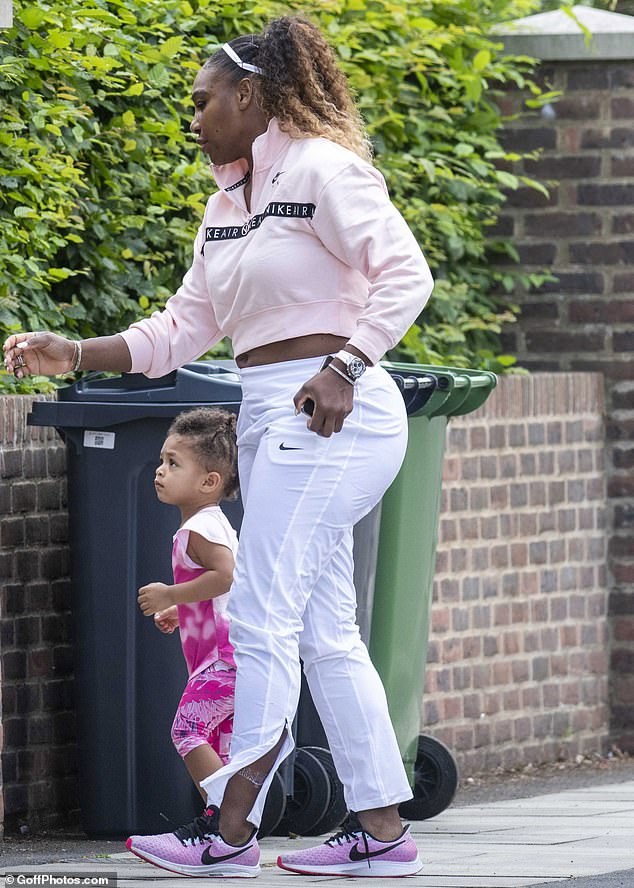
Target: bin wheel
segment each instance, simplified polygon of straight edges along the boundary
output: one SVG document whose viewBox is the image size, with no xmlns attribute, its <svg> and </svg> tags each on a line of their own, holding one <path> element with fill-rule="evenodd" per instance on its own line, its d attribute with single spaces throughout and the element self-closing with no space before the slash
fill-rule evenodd
<svg viewBox="0 0 634 888">
<path fill-rule="evenodd" d="M 399 805 L 399 816 L 409 820 L 424 820 L 435 816 L 447 808 L 455 795 L 458 783 L 458 772 L 456 763 L 450 750 L 441 742 L 427 735 L 419 735 L 413 790 L 414 798 Z"/>
<path fill-rule="evenodd" d="M 325 816 L 329 808 L 331 797 L 331 784 L 327 769 L 314 754 L 306 748 L 301 747 L 296 750 L 294 765 L 294 795 L 287 799 L 285 813 L 275 830 L 275 835 L 287 835 L 291 833 L 298 835 L 311 835 L 313 829 Z"/>
<path fill-rule="evenodd" d="M 331 832 L 342 823 L 348 812 L 347 806 L 344 796 L 344 788 L 337 774 L 330 749 L 310 746 L 305 748 L 321 761 L 329 776 L 331 791 L 331 798 L 326 814 L 313 826 L 310 835 L 318 835 Z"/>
<path fill-rule="evenodd" d="M 276 771 L 267 794 L 263 810 L 262 817 L 258 833 L 259 838 L 271 835 L 280 822 L 284 814 L 286 803 L 286 796 L 284 782 L 282 777 L 278 771 Z"/>
</svg>

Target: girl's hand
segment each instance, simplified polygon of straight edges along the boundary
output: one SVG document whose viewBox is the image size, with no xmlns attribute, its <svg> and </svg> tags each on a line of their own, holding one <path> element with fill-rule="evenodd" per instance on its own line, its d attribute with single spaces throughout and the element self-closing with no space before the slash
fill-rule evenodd
<svg viewBox="0 0 634 888">
<path fill-rule="evenodd" d="M 67 373 L 71 371 L 76 352 L 74 342 L 58 335 L 46 332 L 28 332 L 10 335 L 4 343 L 4 361 L 6 369 L 20 379 L 29 375 L 42 375 L 53 376 Z"/>
<path fill-rule="evenodd" d="M 294 397 L 295 408 L 298 413 L 306 401 L 310 399 L 314 404 L 314 411 L 307 424 L 308 429 L 324 437 L 329 437 L 333 434 L 341 431 L 345 418 L 352 412 L 354 386 L 331 370 L 324 368 L 304 384 Z"/>
<path fill-rule="evenodd" d="M 171 587 L 163 583 L 155 582 L 142 587 L 138 591 L 138 604 L 144 615 L 149 616 L 173 606 L 171 594 Z"/>
<path fill-rule="evenodd" d="M 163 634 L 171 634 L 179 627 L 178 610 L 175 605 L 154 614 L 154 619 L 155 625 Z"/>
</svg>

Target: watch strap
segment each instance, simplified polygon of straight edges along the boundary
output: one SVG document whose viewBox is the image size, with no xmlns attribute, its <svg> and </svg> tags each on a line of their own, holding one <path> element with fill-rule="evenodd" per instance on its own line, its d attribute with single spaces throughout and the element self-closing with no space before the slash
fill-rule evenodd
<svg viewBox="0 0 634 888">
<path fill-rule="evenodd" d="M 361 360 L 355 355 L 342 349 L 335 353 L 334 357 L 338 359 L 347 366 L 354 360 L 357 359 Z"/>
</svg>

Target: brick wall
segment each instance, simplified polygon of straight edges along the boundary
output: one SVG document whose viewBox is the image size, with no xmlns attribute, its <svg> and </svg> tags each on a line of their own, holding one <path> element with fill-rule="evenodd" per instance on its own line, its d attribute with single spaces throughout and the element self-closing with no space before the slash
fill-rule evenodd
<svg viewBox="0 0 634 888">
<path fill-rule="evenodd" d="M 634 98 L 634 62 L 544 63 L 539 77 L 564 94 L 547 115 L 529 115 L 509 126 L 504 138 L 508 148 L 543 147 L 542 159 L 526 163 L 522 169 L 540 178 L 556 180 L 548 200 L 524 188 L 510 195 L 510 205 L 499 228 L 515 240 L 526 272 L 549 266 L 560 279 L 543 287 L 540 292 L 522 295 L 523 312 L 520 323 L 506 332 L 506 345 L 526 367 L 536 369 L 601 371 L 605 377 L 608 495 L 611 673 L 610 688 L 613 738 L 622 748 L 634 751 L 634 464 L 634 211 Z M 508 94 L 504 110 L 519 109 L 520 94 Z"/>
<path fill-rule="evenodd" d="M 423 729 L 448 742 L 466 772 L 531 761 L 552 761 L 559 755 L 603 749 L 607 734 L 605 510 L 603 463 L 602 385 L 596 373 L 504 377 L 486 405 L 476 413 L 451 421 L 448 439 Z M 13 831 L 24 821 L 33 829 L 65 825 L 77 815 L 77 785 L 63 444 L 52 430 L 25 427 L 32 397 L 0 398 L 0 442 L 3 460 L 0 521 L 2 588 L 0 612 L 4 744 L 2 755 L 7 830 Z"/>
<path fill-rule="evenodd" d="M 602 380 L 598 374 L 536 374 L 530 377 L 506 377 L 479 412 L 451 420 L 447 442 L 430 640 L 423 711 L 423 729 L 447 743 L 456 754 L 464 773 L 545 761 L 604 749 L 607 741 L 607 601 L 603 407 Z"/>
<path fill-rule="evenodd" d="M 33 397 L 0 397 L 0 543 L 0 658 L 3 743 L 1 749 L 0 801 L 4 800 L 5 827 L 12 832 L 25 821 L 33 830 L 63 825 L 77 805 L 73 696 L 73 654 L 70 623 L 70 599 L 65 491 L 65 447 L 53 430 L 25 426 Z"/>
</svg>

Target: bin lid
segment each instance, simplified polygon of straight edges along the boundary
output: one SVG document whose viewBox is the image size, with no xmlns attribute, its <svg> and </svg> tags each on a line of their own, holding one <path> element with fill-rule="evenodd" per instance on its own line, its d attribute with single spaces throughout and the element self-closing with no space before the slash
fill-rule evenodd
<svg viewBox="0 0 634 888">
<path fill-rule="evenodd" d="M 160 378 L 150 378 L 142 374 L 125 374 L 114 377 L 105 377 L 101 374 L 90 373 L 72 385 L 61 388 L 58 392 L 58 401 L 75 401 L 133 403 L 191 402 L 209 399 L 213 401 L 240 401 L 241 389 L 237 365 L 231 360 L 192 362 Z"/>
<path fill-rule="evenodd" d="M 56 401 L 39 401 L 34 403 L 27 421 L 29 425 L 54 426 L 61 428 L 86 427 L 102 428 L 147 417 L 175 417 L 185 407 L 217 405 L 236 409 L 241 401 L 241 385 L 236 363 L 229 360 L 191 362 L 163 377 L 151 379 L 141 374 L 126 374 L 110 378 L 101 374 L 88 374 L 74 384 L 58 389 Z"/>
<path fill-rule="evenodd" d="M 431 365 L 413 364 L 393 362 L 382 362 L 384 366 L 400 387 L 398 376 L 403 378 L 406 389 L 413 391 L 418 386 L 426 394 L 411 397 L 409 405 L 404 393 L 408 415 L 433 417 L 438 416 L 448 417 L 466 414 L 475 410 L 483 404 L 497 383 L 497 375 L 489 371 Z"/>
</svg>

